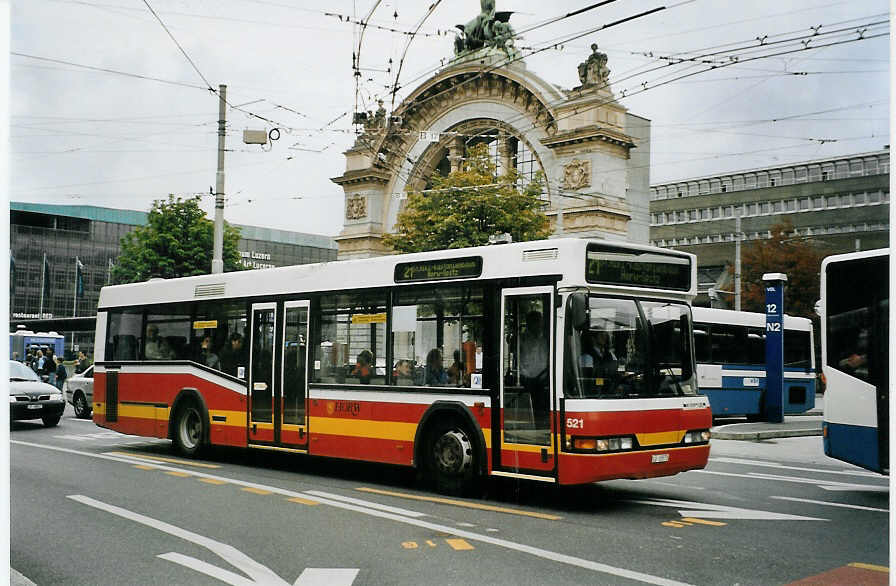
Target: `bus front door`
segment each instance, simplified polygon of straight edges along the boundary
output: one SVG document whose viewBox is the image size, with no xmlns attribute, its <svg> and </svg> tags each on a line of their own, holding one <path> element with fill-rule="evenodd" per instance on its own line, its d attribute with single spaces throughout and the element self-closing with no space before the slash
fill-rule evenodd
<svg viewBox="0 0 896 586">
<path fill-rule="evenodd" d="M 502 314 L 500 412 L 501 426 L 499 468 L 505 472 L 543 475 L 556 469 L 552 429 L 553 381 L 553 287 L 528 287 L 504 290 L 502 294 Z"/>
</svg>

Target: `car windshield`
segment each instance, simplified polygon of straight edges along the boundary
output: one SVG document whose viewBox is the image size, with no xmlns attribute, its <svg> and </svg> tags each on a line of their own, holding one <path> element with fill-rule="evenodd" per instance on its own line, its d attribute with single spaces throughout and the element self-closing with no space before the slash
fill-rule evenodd
<svg viewBox="0 0 896 586">
<path fill-rule="evenodd" d="M 39 381 L 39 378 L 35 372 L 20 362 L 14 361 L 10 361 L 10 375 L 9 373 L 10 380 L 22 380 Z"/>
<path fill-rule="evenodd" d="M 685 304 L 590 296 L 589 301 L 590 322 L 587 329 L 571 333 L 567 343 L 567 356 L 565 393 L 570 397 L 597 398 L 631 398 L 694 395 L 696 391 L 690 339 L 692 326 L 689 308 Z"/>
</svg>

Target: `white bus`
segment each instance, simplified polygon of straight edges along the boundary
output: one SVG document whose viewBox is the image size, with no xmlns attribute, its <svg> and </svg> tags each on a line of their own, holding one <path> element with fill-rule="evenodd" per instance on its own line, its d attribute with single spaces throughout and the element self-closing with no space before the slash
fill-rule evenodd
<svg viewBox="0 0 896 586">
<path fill-rule="evenodd" d="M 823 444 L 826 455 L 881 473 L 888 473 L 889 441 L 889 403 L 888 396 L 889 374 L 889 248 L 827 257 L 822 263 L 821 276 L 822 350 L 823 372 L 826 379 L 823 426 Z"/>
<path fill-rule="evenodd" d="M 761 419 L 766 382 L 765 314 L 730 310 L 694 307 L 693 313 L 699 393 L 708 396 L 714 417 L 745 416 L 751 420 Z M 796 414 L 808 411 L 815 407 L 815 359 L 812 323 L 810 319 L 784 315 L 784 333 L 783 364 L 784 369 L 783 414 Z"/>
<path fill-rule="evenodd" d="M 93 414 L 97 425 L 129 434 L 170 438 L 181 454 L 194 455 L 205 445 L 230 445 L 421 467 L 439 490 L 458 493 L 485 476 L 507 476 L 568 485 L 608 479 L 663 476 L 706 466 L 709 450 L 710 410 L 706 398 L 696 394 L 690 303 L 697 290 L 694 255 L 652 247 L 579 239 L 550 240 L 218 274 L 102 288 L 98 307 Z"/>
</svg>

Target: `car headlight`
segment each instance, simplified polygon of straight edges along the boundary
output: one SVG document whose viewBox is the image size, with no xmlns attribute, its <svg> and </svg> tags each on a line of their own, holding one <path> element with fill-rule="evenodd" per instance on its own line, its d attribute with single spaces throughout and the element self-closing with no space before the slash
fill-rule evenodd
<svg viewBox="0 0 896 586">
<path fill-rule="evenodd" d="M 63 399 L 62 393 L 58 392 L 54 393 L 49 394 L 49 400 L 54 401 L 62 401 Z"/>
<path fill-rule="evenodd" d="M 14 403 L 18 401 L 17 400 L 15 396 L 11 395 L 9 397 L 9 401 L 10 403 Z"/>
</svg>

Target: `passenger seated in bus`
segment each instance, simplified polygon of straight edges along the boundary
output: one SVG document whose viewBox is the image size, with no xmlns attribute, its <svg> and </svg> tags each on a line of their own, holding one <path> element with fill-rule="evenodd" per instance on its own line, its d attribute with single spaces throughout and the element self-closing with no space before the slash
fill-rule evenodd
<svg viewBox="0 0 896 586">
<path fill-rule="evenodd" d="M 443 362 L 441 350 L 434 348 L 427 354 L 426 364 L 424 372 L 424 384 L 427 386 L 442 386 L 448 384 L 448 375 L 443 366 Z"/>
<path fill-rule="evenodd" d="M 146 336 L 144 346 L 146 360 L 168 360 L 173 357 L 173 353 L 166 340 L 159 336 L 158 327 L 154 324 L 148 324 L 146 331 Z"/>
<path fill-rule="evenodd" d="M 402 359 L 397 361 L 393 373 L 393 379 L 398 386 L 412 386 L 415 384 L 413 367 L 411 360 Z"/>
<path fill-rule="evenodd" d="M 199 362 L 204 365 L 217 370 L 221 370 L 221 363 L 217 354 L 212 351 L 212 343 L 211 336 L 206 335 L 203 338 L 200 345 L 200 351 Z"/>
<path fill-rule="evenodd" d="M 372 373 L 373 372 L 372 367 L 373 358 L 372 353 L 368 350 L 364 350 L 358 354 L 355 365 L 350 374 L 350 376 L 354 376 L 358 377 L 361 384 L 370 384 Z"/>
<path fill-rule="evenodd" d="M 230 337 L 230 347 L 225 346 L 221 351 L 219 356 L 221 364 L 222 370 L 230 375 L 239 377 L 239 368 L 247 366 L 247 361 L 245 351 L 243 344 L 243 338 L 241 334 L 234 332 Z M 241 378 L 245 378 L 245 370 L 243 374 Z"/>
<path fill-rule="evenodd" d="M 448 381 L 450 385 L 463 386 L 465 382 L 465 370 L 460 350 L 455 350 L 453 354 L 454 360 L 451 366 L 447 369 Z"/>
</svg>

